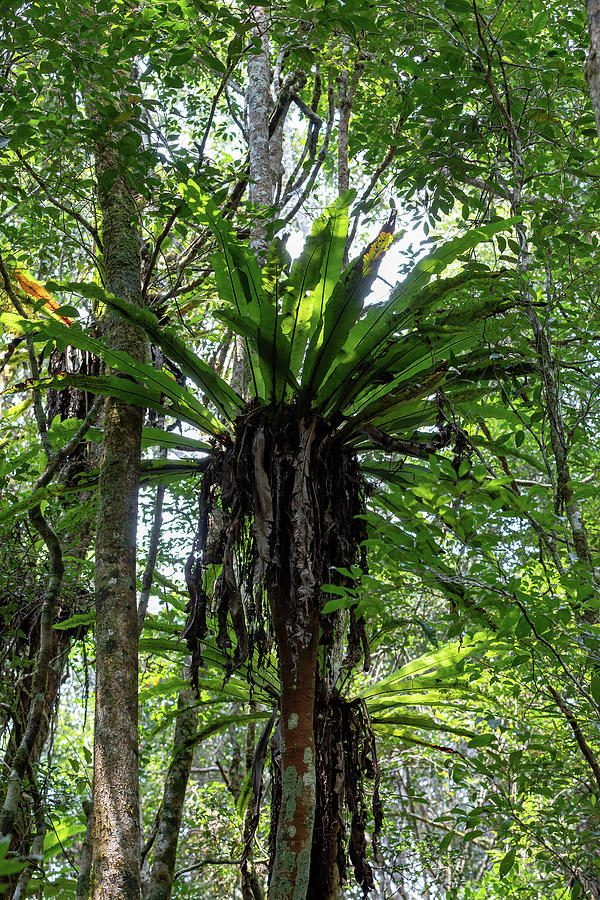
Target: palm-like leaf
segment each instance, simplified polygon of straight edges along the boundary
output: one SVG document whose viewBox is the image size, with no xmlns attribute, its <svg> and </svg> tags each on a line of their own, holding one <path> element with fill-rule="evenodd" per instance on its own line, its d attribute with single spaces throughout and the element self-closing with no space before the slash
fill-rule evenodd
<svg viewBox="0 0 600 900">
<path fill-rule="evenodd" d="M 472 261 L 456 276 L 439 278 L 448 266 L 510 225 L 511 221 L 489 223 L 441 246 L 417 263 L 385 303 L 366 305 L 381 258 L 392 241 L 393 219 L 364 251 L 341 273 L 347 230 L 349 197 L 341 198 L 316 225 L 300 258 L 291 268 L 282 246 L 274 245 L 263 272 L 213 204 L 191 183 L 185 191 L 187 205 L 211 228 L 220 248 L 213 259 L 217 290 L 228 306 L 221 316 L 246 341 L 255 404 L 243 409 L 242 399 L 195 359 L 173 333 L 163 334 L 156 319 L 112 297 L 104 301 L 133 324 L 141 326 L 192 377 L 227 422 L 234 439 L 215 457 L 204 481 L 202 511 L 189 569 L 190 607 L 184 635 L 195 660 L 214 654 L 215 665 L 229 673 L 229 687 L 219 688 L 210 674 L 202 675 L 209 703 L 245 699 L 244 673 L 265 678 L 263 662 L 273 651 L 266 638 L 269 610 L 280 662 L 282 770 L 313 753 L 324 784 L 317 784 L 317 812 L 326 817 L 327 790 L 338 781 L 330 755 L 315 723 L 312 744 L 285 710 L 292 700 L 305 727 L 333 713 L 337 698 L 319 690 L 316 711 L 309 691 L 297 685 L 324 686 L 330 661 L 325 641 L 321 658 L 313 650 L 322 635 L 332 634 L 336 612 L 324 609 L 323 585 L 333 576 L 341 586 L 341 566 L 351 569 L 359 559 L 359 544 L 365 539 L 363 482 L 355 451 L 378 445 L 414 456 L 428 455 L 428 441 L 413 434 L 435 424 L 443 409 L 437 392 L 460 394 L 498 376 L 480 350 L 488 339 L 486 319 L 506 310 L 506 300 L 488 289 L 496 275 Z M 460 678 L 457 667 L 467 648 L 455 647 L 428 656 L 362 692 L 352 711 L 355 735 L 347 749 L 340 718 L 336 746 L 344 747 L 344 765 L 353 766 L 372 739 L 367 714 L 378 731 L 418 743 L 432 730 L 471 737 L 469 730 L 430 714 L 434 709 L 451 711 L 458 700 L 475 699 L 475 690 Z M 96 389 L 172 414 L 219 438 L 225 428 L 196 398 L 166 375 L 69 331 L 60 338 L 99 353 L 120 375 L 96 380 Z M 221 715 L 196 736 L 198 741 L 233 724 L 243 724 L 272 715 L 259 709 L 246 715 Z M 294 804 L 294 823 L 314 814 L 315 800 L 298 803 L 294 785 L 282 782 L 282 808 Z M 364 623 L 353 615 L 348 658 L 354 665 L 362 649 L 367 654 Z M 218 604 L 217 642 L 205 641 L 208 592 L 213 590 Z M 170 638 L 142 638 L 139 649 L 170 653 L 179 648 Z M 359 846 L 365 834 L 354 815 L 364 802 L 364 786 L 360 786 L 361 799 L 346 797 L 353 815 L 352 841 Z M 464 293 L 474 289 L 485 295 L 478 305 Z M 212 527 L 219 534 L 208 551 L 206 537 Z M 237 644 L 233 659 L 225 659 L 233 635 Z M 244 610 L 243 592 L 253 601 Z M 335 831 L 325 819 L 324 833 Z M 214 513 L 220 501 L 220 525 Z M 274 693 L 263 683 L 264 695 Z"/>
<path fill-rule="evenodd" d="M 262 274 L 252 253 L 241 244 L 210 198 L 203 196 L 193 182 L 186 187 L 186 200 L 200 221 L 211 227 L 220 249 L 212 258 L 219 295 L 230 304 L 219 313 L 228 326 L 246 339 L 253 378 L 252 391 L 260 403 L 274 409 L 296 397 L 300 415 L 313 411 L 337 423 L 346 442 L 357 447 L 368 446 L 365 436 L 371 426 L 396 439 L 433 424 L 439 412 L 435 397 L 436 389 L 452 392 L 461 384 L 493 380 L 502 367 L 489 365 L 476 353 L 486 338 L 487 319 L 507 309 L 504 294 L 491 292 L 491 283 L 501 275 L 474 263 L 449 278 L 436 278 L 459 257 L 508 227 L 514 220 L 492 222 L 441 245 L 417 263 L 385 303 L 364 305 L 376 277 L 378 264 L 392 240 L 391 222 L 344 272 L 340 272 L 348 225 L 347 209 L 353 193 L 338 199 L 315 224 L 301 255 L 291 266 L 281 245 L 274 245 Z M 99 354 L 115 369 L 138 380 L 128 388 L 117 375 L 96 383 L 96 388 L 164 412 L 166 399 L 169 412 L 213 435 L 223 434 L 223 426 L 190 393 L 162 373 L 108 349 L 79 330 L 48 321 L 42 333 Z M 131 323 L 140 326 L 206 395 L 230 425 L 242 406 L 242 400 L 169 329 L 162 329 L 153 313 L 138 309 L 94 286 L 87 288 Z M 476 303 L 465 291 L 483 290 L 484 298 Z M 85 293 L 81 285 L 67 286 Z M 442 307 L 452 298 L 452 308 Z"/>
<path fill-rule="evenodd" d="M 450 644 L 441 650 L 425 654 L 407 663 L 390 675 L 363 688 L 354 694 L 350 692 L 346 702 L 352 705 L 357 698 L 364 701 L 375 730 L 383 736 L 394 735 L 417 743 L 437 732 L 471 738 L 475 734 L 469 729 L 451 724 L 446 714 L 475 707 L 482 697 L 489 698 L 477 684 L 459 675 L 460 665 L 472 655 L 486 651 L 490 645 L 490 635 L 483 633 L 470 641 Z M 203 655 L 206 668 L 199 673 L 200 706 L 213 706 L 217 712 L 225 704 L 236 702 L 248 703 L 251 699 L 266 708 L 249 715 L 245 713 L 218 713 L 208 726 L 199 731 L 194 742 L 198 743 L 233 725 L 243 726 L 252 721 L 269 718 L 271 706 L 278 703 L 281 688 L 275 665 L 258 667 L 245 663 L 224 682 L 220 674 L 227 662 L 212 638 L 207 638 Z M 164 633 L 166 623 L 150 622 L 146 627 L 162 636 L 140 638 L 140 651 L 169 656 L 175 652 L 186 653 L 185 645 Z M 170 678 L 141 692 L 141 697 L 174 694 L 187 683 L 178 678 Z M 157 729 L 162 730 L 178 713 L 174 709 L 164 717 Z M 440 717 L 435 718 L 435 710 L 439 710 Z"/>
<path fill-rule="evenodd" d="M 370 422 L 395 434 L 435 420 L 435 408 L 424 399 L 432 395 L 437 387 L 468 378 L 474 359 L 469 355 L 486 337 L 482 322 L 506 309 L 507 303 L 501 292 L 494 295 L 489 286 L 504 275 L 473 263 L 452 277 L 433 279 L 459 258 L 512 224 L 514 220 L 495 221 L 442 244 L 417 263 L 385 303 L 364 305 L 376 277 L 379 262 L 392 240 L 391 222 L 343 273 L 339 272 L 348 227 L 347 206 L 350 196 L 340 198 L 315 224 L 304 249 L 287 274 L 289 261 L 278 247 L 272 250 L 259 287 L 255 260 L 221 223 L 216 209 L 211 211 L 212 228 L 222 247 L 222 259 L 230 262 L 218 264 L 217 284 L 223 298 L 231 302 L 220 314 L 229 327 L 246 338 L 254 359 L 259 361 L 261 380 L 255 383 L 257 399 L 266 406 L 278 407 L 296 395 L 301 413 L 312 411 L 341 422 L 349 439 Z M 487 293 L 478 304 L 464 294 L 476 288 Z M 496 374 L 479 367 L 478 377 L 491 379 Z M 454 305 L 450 310 L 439 308 L 451 295 Z M 458 309 L 454 299 L 464 295 Z"/>
<path fill-rule="evenodd" d="M 226 420 L 232 422 L 243 403 L 233 389 L 215 373 L 213 369 L 188 348 L 172 329 L 161 326 L 157 317 L 150 310 L 136 307 L 124 300 L 104 291 L 100 286 L 71 282 L 58 286 L 61 290 L 75 292 L 103 303 L 131 324 L 142 328 L 154 344 L 162 349 L 167 357 L 180 367 L 184 375 L 188 377 L 203 391 Z M 77 326 L 65 327 L 54 321 L 48 320 L 43 323 L 22 323 L 24 327 L 35 327 L 40 338 L 55 339 L 95 354 L 103 358 L 112 367 L 135 377 L 143 372 L 147 377 L 149 366 L 132 360 L 127 354 L 110 350 L 100 341 L 93 339 Z M 159 373 L 156 378 L 162 379 Z"/>
</svg>

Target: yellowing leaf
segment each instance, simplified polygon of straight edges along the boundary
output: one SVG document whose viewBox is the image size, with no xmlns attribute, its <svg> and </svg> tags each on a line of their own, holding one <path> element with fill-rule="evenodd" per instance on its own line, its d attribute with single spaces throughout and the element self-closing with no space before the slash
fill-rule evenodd
<svg viewBox="0 0 600 900">
<path fill-rule="evenodd" d="M 114 118 L 113 122 L 116 124 L 124 123 L 125 122 L 132 118 L 133 114 L 133 110 L 129 109 L 120 113 Z"/>
<path fill-rule="evenodd" d="M 367 274 L 371 269 L 376 261 L 387 251 L 393 240 L 393 235 L 389 231 L 383 230 L 367 249 L 363 257 L 363 276 Z"/>
<path fill-rule="evenodd" d="M 21 271 L 15 270 L 11 274 L 17 281 L 25 293 L 29 296 L 35 299 L 45 299 L 52 300 L 51 296 L 44 287 L 44 286 L 24 275 Z"/>
<path fill-rule="evenodd" d="M 42 284 L 25 275 L 22 271 L 15 270 L 10 274 L 18 283 L 20 287 L 26 295 L 36 300 L 46 299 L 45 308 L 53 314 L 59 307 L 59 305 Z M 68 326 L 72 324 L 70 319 L 61 315 L 57 315 L 58 319 Z"/>
</svg>

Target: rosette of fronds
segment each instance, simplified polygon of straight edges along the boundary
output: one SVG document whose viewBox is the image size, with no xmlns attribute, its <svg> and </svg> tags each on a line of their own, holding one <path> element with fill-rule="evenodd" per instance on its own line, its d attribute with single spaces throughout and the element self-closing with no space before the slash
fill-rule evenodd
<svg viewBox="0 0 600 900">
<path fill-rule="evenodd" d="M 366 485 L 362 462 L 388 454 L 424 458 L 451 444 L 459 454 L 462 434 L 450 412 L 453 403 L 489 390 L 490 383 L 527 370 L 510 348 L 508 325 L 512 301 L 507 296 L 507 272 L 495 272 L 473 259 L 475 248 L 512 224 L 509 220 L 489 223 L 439 246 L 420 260 L 383 302 L 370 301 L 381 260 L 393 241 L 393 215 L 377 237 L 344 269 L 350 194 L 338 199 L 316 222 L 300 256 L 292 262 L 281 242 L 274 242 L 263 270 L 214 205 L 192 182 L 185 191 L 185 203 L 198 222 L 210 227 L 221 249 L 212 258 L 221 321 L 245 342 L 250 399 L 240 396 L 153 314 L 94 288 L 76 285 L 62 287 L 94 294 L 128 321 L 144 328 L 148 337 L 198 390 L 179 383 L 166 371 L 136 362 L 122 352 L 108 350 L 80 329 L 48 323 L 44 335 L 101 355 L 114 373 L 93 379 L 66 375 L 49 380 L 48 387 L 63 382 L 118 397 L 197 427 L 201 438 L 211 438 L 210 455 L 198 464 L 204 471 L 197 531 L 186 570 L 190 599 L 185 635 L 197 673 L 203 641 L 212 622 L 218 647 L 227 656 L 229 673 L 252 660 L 257 667 L 274 646 L 278 657 L 280 686 L 281 800 L 271 885 L 272 896 L 284 896 L 282 885 L 307 883 L 321 892 L 344 875 L 345 837 L 340 810 L 344 800 L 352 811 L 351 856 L 358 881 L 368 890 L 372 878 L 365 857 L 365 813 L 360 779 L 351 777 L 352 767 L 368 759 L 377 778 L 367 708 L 339 695 L 341 680 L 369 651 L 363 624 L 349 601 L 364 559 Z M 320 838 L 311 845 L 316 814 Z M 345 789 L 335 785 L 346 769 Z M 442 277 L 451 264 L 456 273 Z"/>
</svg>

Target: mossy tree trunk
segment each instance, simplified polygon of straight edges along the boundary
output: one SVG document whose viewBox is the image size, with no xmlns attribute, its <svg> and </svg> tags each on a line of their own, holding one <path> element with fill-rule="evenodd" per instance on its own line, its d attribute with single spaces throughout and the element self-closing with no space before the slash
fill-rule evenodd
<svg viewBox="0 0 600 900">
<path fill-rule="evenodd" d="M 136 531 L 143 410 L 109 398 L 105 404 L 103 449 L 100 470 L 95 567 L 96 631 L 96 697 L 94 754 L 93 900 L 140 900 L 139 786 L 138 769 L 138 634 L 136 600 Z M 105 284 L 107 290 L 141 307 L 141 264 L 135 199 L 126 183 L 116 151 L 109 143 L 97 147 L 96 164 L 102 225 Z M 144 333 L 112 315 L 107 319 L 106 342 L 111 348 L 125 351 L 136 360 L 144 361 L 146 347 Z"/>
<path fill-rule="evenodd" d="M 185 689 L 178 694 L 178 714 L 176 722 L 173 747 L 173 758 L 166 778 L 160 812 L 149 885 L 144 894 L 146 900 L 169 900 L 173 887 L 178 842 L 186 791 L 193 760 L 194 748 L 191 742 L 196 734 L 198 718 L 198 709 L 195 690 Z"/>
</svg>

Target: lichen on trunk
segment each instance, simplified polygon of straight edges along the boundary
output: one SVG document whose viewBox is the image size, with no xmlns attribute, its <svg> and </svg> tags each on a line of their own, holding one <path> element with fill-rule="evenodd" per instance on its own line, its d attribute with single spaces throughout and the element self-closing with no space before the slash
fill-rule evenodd
<svg viewBox="0 0 600 900">
<path fill-rule="evenodd" d="M 142 410 L 111 397 L 106 401 L 103 422 L 103 448 L 100 468 L 95 567 L 96 635 L 96 700 L 94 744 L 93 900 L 139 900 L 140 872 L 137 679 L 136 528 L 141 446 Z M 121 161 L 113 144 L 107 142 L 96 148 L 96 167 L 102 223 L 106 290 L 141 307 L 141 264 L 135 200 L 123 174 Z M 108 314 L 105 340 L 111 348 L 125 351 L 134 359 L 143 361 L 147 352 L 144 332 L 112 314 Z"/>
<path fill-rule="evenodd" d="M 197 730 L 198 712 L 194 691 L 183 689 L 178 696 L 178 710 L 173 745 L 173 757 L 166 777 L 158 820 L 157 834 L 153 850 L 154 855 L 148 887 L 144 894 L 145 900 L 169 900 L 173 889 L 177 848 L 186 791 L 193 759 L 193 739 Z"/>
</svg>

